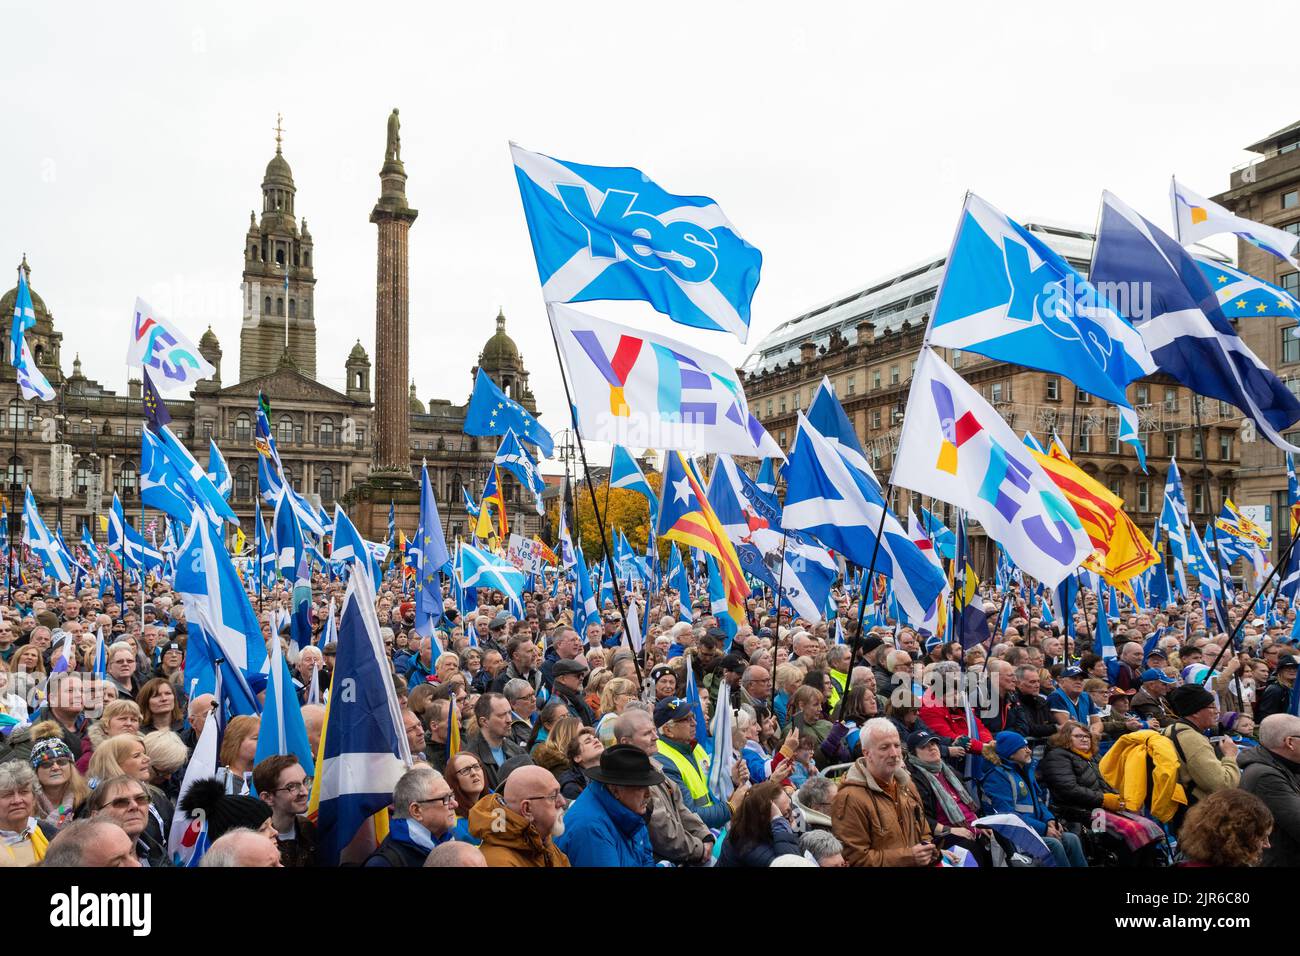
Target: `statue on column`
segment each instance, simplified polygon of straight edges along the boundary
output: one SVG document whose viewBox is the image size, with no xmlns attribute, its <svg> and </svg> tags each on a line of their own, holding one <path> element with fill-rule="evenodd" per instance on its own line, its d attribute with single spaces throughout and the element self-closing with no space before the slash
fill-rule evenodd
<svg viewBox="0 0 1300 956">
<path fill-rule="evenodd" d="M 388 119 L 387 134 L 386 161 L 395 161 L 400 162 L 400 137 L 399 133 L 400 125 L 398 108 L 394 108 Z"/>
</svg>

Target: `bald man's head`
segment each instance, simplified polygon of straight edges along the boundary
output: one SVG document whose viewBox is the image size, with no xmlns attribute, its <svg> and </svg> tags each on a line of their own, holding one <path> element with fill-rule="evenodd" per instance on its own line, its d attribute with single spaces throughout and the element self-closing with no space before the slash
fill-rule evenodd
<svg viewBox="0 0 1300 956">
<path fill-rule="evenodd" d="M 550 771 L 542 767 L 533 765 L 516 768 L 507 778 L 504 788 L 503 799 L 508 808 L 531 823 L 543 840 L 563 832 L 563 826 L 560 820 L 564 802 L 557 779 Z"/>
<path fill-rule="evenodd" d="M 477 846 L 457 840 L 450 840 L 435 847 L 426 858 L 424 867 L 487 867 L 486 859 Z"/>
</svg>

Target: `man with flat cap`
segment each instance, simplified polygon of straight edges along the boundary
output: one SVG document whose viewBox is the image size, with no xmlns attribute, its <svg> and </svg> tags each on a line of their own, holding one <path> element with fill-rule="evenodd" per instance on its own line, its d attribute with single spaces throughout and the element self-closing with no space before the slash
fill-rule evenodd
<svg viewBox="0 0 1300 956">
<path fill-rule="evenodd" d="M 1180 763 L 1178 779 L 1188 799 L 1187 808 L 1216 791 L 1238 787 L 1241 772 L 1236 762 L 1238 747 L 1230 737 L 1221 737 L 1217 748 L 1207 735 L 1218 726 L 1219 712 L 1214 696 L 1200 684 L 1187 684 L 1173 689 L 1167 696 L 1167 702 L 1178 719 L 1160 731 L 1174 743 Z M 1181 827 L 1185 809 L 1180 807 L 1170 825 L 1175 832 Z"/>
</svg>

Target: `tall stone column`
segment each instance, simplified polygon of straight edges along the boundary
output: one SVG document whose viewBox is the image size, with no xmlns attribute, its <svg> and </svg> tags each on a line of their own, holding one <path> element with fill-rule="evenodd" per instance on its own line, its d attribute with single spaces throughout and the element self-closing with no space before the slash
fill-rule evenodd
<svg viewBox="0 0 1300 956">
<path fill-rule="evenodd" d="M 409 361 L 408 232 L 418 212 L 408 207 L 405 191 L 406 175 L 400 156 L 397 110 L 389 117 L 388 138 L 385 161 L 380 173 L 381 195 L 369 218 L 378 227 L 376 311 L 375 404 L 372 474 L 411 479 L 409 411 Z"/>
</svg>

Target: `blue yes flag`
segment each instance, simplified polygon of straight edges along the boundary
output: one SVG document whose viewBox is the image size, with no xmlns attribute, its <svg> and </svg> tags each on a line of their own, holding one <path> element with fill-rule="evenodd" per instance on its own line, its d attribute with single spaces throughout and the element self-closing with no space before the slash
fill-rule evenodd
<svg viewBox="0 0 1300 956">
<path fill-rule="evenodd" d="M 511 150 L 545 301 L 564 303 L 606 300 L 642 300 L 677 323 L 699 328 L 733 332 L 742 343 L 748 338 L 752 298 L 759 282 L 762 259 L 760 251 L 744 240 L 712 198 L 669 194 L 637 168 L 584 165 L 530 152 L 512 144 Z"/>
</svg>

